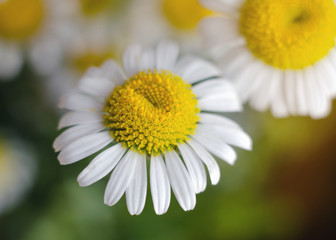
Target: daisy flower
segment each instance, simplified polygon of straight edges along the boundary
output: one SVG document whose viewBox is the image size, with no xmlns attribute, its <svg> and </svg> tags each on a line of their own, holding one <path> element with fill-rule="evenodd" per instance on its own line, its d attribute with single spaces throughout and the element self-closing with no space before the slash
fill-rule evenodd
<svg viewBox="0 0 336 240">
<path fill-rule="evenodd" d="M 124 48 L 125 35 L 123 29 L 125 29 L 124 22 L 124 17 L 119 15 L 124 12 L 125 1 L 98 0 L 73 0 L 66 3 L 66 7 L 71 14 L 70 23 L 71 33 L 68 37 L 67 46 L 67 50 L 65 54 L 62 68 L 45 81 L 47 96 L 53 106 L 57 105 L 56 103 L 60 97 L 69 89 L 73 87 L 77 81 L 85 72 L 90 66 L 100 66 L 106 60 L 111 58 L 115 59 L 121 54 L 118 49 Z"/>
<path fill-rule="evenodd" d="M 95 153 L 93 160 L 81 173 L 78 178 L 79 186 L 88 186 L 104 177 L 112 171 L 105 193 L 104 202 L 110 206 L 115 205 L 125 192 L 128 210 L 132 214 L 140 214 L 144 207 L 147 189 L 147 161 L 150 166 L 150 185 L 155 213 L 164 214 L 169 206 L 172 189 L 179 204 L 186 211 L 194 208 L 196 203 L 195 194 L 205 190 L 207 180 L 204 164 L 208 169 L 212 185 L 217 183 L 221 174 L 213 155 L 232 165 L 236 159 L 236 153 L 229 144 L 246 149 L 251 149 L 251 139 L 235 122 L 214 113 L 221 112 L 241 111 L 241 107 L 238 98 L 229 82 L 219 77 L 219 71 L 207 61 L 191 56 L 178 57 L 179 48 L 172 42 L 161 42 L 156 49 L 143 50 L 137 45 L 130 45 L 123 54 L 123 69 L 114 61 L 107 61 L 99 68 L 90 68 L 72 92 L 62 97 L 59 106 L 70 111 L 61 118 L 58 128 L 67 128 L 55 141 L 53 147 L 59 153 L 58 158 L 61 164 L 71 164 Z"/>
<path fill-rule="evenodd" d="M 0 5 L 0 79 L 6 80 L 12 78 L 20 71 L 24 61 L 26 52 L 29 60 L 36 71 L 41 74 L 46 75 L 55 71 L 60 67 L 64 45 L 65 37 L 67 33 L 67 28 L 63 17 L 67 14 L 62 7 L 62 2 L 67 0 L 60 0 L 56 5 L 54 0 L 1 0 Z"/>
<path fill-rule="evenodd" d="M 30 150 L 24 143 L 10 136 L 6 135 L 7 136 L 1 135 L 0 138 L 0 214 L 1 214 L 7 211 L 20 201 L 32 184 L 35 173 L 35 168 L 36 168 L 32 152 Z"/>
<path fill-rule="evenodd" d="M 130 7 L 129 20 L 129 42 L 134 42 L 132 41 L 140 42 L 144 44 L 152 44 L 162 39 L 173 38 L 180 42 L 183 48 L 189 50 L 198 50 L 200 44 L 199 37 L 197 33 L 197 25 L 201 19 L 212 14 L 213 12 L 201 6 L 198 0 L 138 0 L 133 2 Z"/>
<path fill-rule="evenodd" d="M 322 118 L 329 114 L 331 107 L 331 101 L 336 92 L 336 52 L 335 48 L 336 28 L 336 9 L 335 0 L 206 0 L 201 0 L 204 6 L 219 12 L 224 15 L 206 19 L 200 24 L 201 33 L 204 38 L 204 43 L 226 76 L 233 80 L 239 95 L 244 102 L 249 102 L 252 107 L 260 111 L 270 110 L 275 117 L 285 117 L 291 115 L 309 116 L 313 118 Z"/>
</svg>

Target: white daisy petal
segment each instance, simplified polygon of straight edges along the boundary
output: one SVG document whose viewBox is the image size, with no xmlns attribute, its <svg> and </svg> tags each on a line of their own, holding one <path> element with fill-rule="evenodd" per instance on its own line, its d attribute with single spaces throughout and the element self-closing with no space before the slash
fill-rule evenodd
<svg viewBox="0 0 336 240">
<path fill-rule="evenodd" d="M 308 114 L 308 104 L 306 99 L 305 84 L 305 80 L 304 80 L 302 72 L 298 72 L 300 71 L 296 72 L 296 94 L 297 107 L 298 113 L 299 115 L 303 115 L 304 116 Z"/>
<path fill-rule="evenodd" d="M 153 50 L 152 49 L 148 49 L 150 50 L 147 50 L 142 53 L 140 65 L 140 71 L 146 71 L 155 69 L 155 54 Z"/>
<path fill-rule="evenodd" d="M 309 105 L 309 109 L 310 115 L 312 118 L 316 118 L 316 119 L 324 117 L 330 112 L 330 104 L 329 99 L 323 96 L 322 95 L 320 87 L 317 83 L 317 79 L 316 79 L 314 70 L 312 67 L 308 67 L 310 68 L 305 69 L 304 73 L 306 84 L 306 93 L 307 101 Z"/>
<path fill-rule="evenodd" d="M 266 109 L 270 106 L 271 102 L 272 99 L 278 90 L 279 84 L 278 80 L 279 78 L 280 72 L 274 72 L 267 68 L 267 69 L 264 73 L 264 77 L 261 84 L 260 88 L 253 93 L 250 100 L 250 105 L 254 108 L 259 111 L 266 111 Z"/>
<path fill-rule="evenodd" d="M 232 120 L 222 116 L 214 115 L 216 114 L 204 113 L 200 113 L 199 115 L 201 124 L 202 123 L 207 124 L 213 125 L 211 124 L 219 125 L 223 125 L 223 127 L 236 128 L 241 129 L 241 128 L 237 123 Z"/>
<path fill-rule="evenodd" d="M 80 186 L 88 186 L 98 181 L 104 177 L 109 173 L 112 171 L 112 170 L 117 164 L 125 153 L 127 149 L 123 148 L 122 144 L 117 144 L 107 149 L 95 157 L 90 163 L 80 174 L 77 179 L 78 182 Z"/>
<path fill-rule="evenodd" d="M 211 155 L 211 154 L 202 147 L 199 143 L 192 139 L 187 142 L 187 143 L 195 152 L 197 154 L 207 167 L 209 172 L 210 178 L 212 185 L 216 185 L 218 182 L 220 178 L 220 170 L 218 165 L 216 161 Z"/>
<path fill-rule="evenodd" d="M 218 60 L 218 64 L 224 75 L 230 78 L 234 78 L 236 74 L 240 72 L 241 67 L 253 63 L 251 56 L 251 55 L 248 51 L 246 46 L 238 46 L 228 50 L 225 55 L 222 56 L 222 58 Z"/>
<path fill-rule="evenodd" d="M 62 150 L 58 156 L 58 158 L 61 164 L 70 164 L 89 156 L 98 151 L 113 141 L 112 140 L 110 133 L 106 131 L 103 132 L 101 132 L 90 134 L 78 139 L 65 147 Z"/>
<path fill-rule="evenodd" d="M 328 58 L 324 61 L 323 60 L 322 68 L 324 69 L 320 69 L 323 71 L 324 70 L 326 74 L 328 74 L 329 78 L 328 76 L 330 86 L 330 90 L 331 90 L 332 97 L 335 97 L 336 95 L 336 80 L 335 82 L 336 76 L 336 71 L 335 67 L 336 65 L 334 65 L 330 62 Z"/>
<path fill-rule="evenodd" d="M 181 144 L 177 146 L 183 158 L 185 164 L 190 175 L 191 179 L 193 183 L 195 192 L 198 193 L 203 192 L 206 187 L 206 173 L 203 165 L 202 162 L 193 150 L 186 144 Z"/>
<path fill-rule="evenodd" d="M 204 6 L 212 10 L 221 12 L 225 13 L 237 11 L 239 7 L 243 4 L 244 1 L 242 0 L 200 0 L 200 3 Z"/>
<path fill-rule="evenodd" d="M 233 93 L 235 92 L 231 83 L 226 80 L 227 79 L 215 78 L 217 79 L 209 80 L 205 81 L 195 85 L 192 88 L 193 93 L 199 98 L 218 94 L 226 94 Z"/>
<path fill-rule="evenodd" d="M 220 75 L 220 71 L 212 64 L 206 61 L 198 59 L 198 58 L 191 56 L 185 56 L 180 59 L 177 63 L 174 69 L 174 72 L 178 75 L 184 80 L 191 84 L 208 78 L 215 77 Z"/>
<path fill-rule="evenodd" d="M 226 94 L 219 95 L 219 94 L 199 99 L 198 104 L 199 108 L 203 111 L 207 111 L 226 112 L 238 112 L 242 110 L 242 107 L 237 95 L 233 92 L 226 92 Z"/>
<path fill-rule="evenodd" d="M 155 156 L 151 155 L 150 166 L 150 179 L 151 193 L 155 212 L 160 215 L 165 213 L 167 211 L 170 204 L 171 192 L 170 188 L 170 184 L 166 167 L 162 158 L 161 155 Z"/>
<path fill-rule="evenodd" d="M 121 68 L 116 62 L 112 60 L 109 60 L 105 62 L 104 63 L 101 67 L 102 70 L 101 77 L 109 79 L 117 86 L 123 84 L 127 78 Z"/>
<path fill-rule="evenodd" d="M 235 80 L 233 83 L 242 102 L 246 102 L 250 97 L 252 93 L 259 89 L 262 83 L 264 70 L 264 65 L 259 61 L 254 61 L 254 62 L 248 65 L 243 69 L 235 76 Z M 250 80 L 253 79 L 253 81 Z"/>
<path fill-rule="evenodd" d="M 115 86 L 115 85 L 110 79 L 99 76 L 91 76 L 93 71 L 97 70 L 95 69 L 97 68 L 90 68 L 87 73 L 82 78 L 78 83 L 77 88 L 81 91 L 87 94 L 92 95 L 103 98 L 104 99 L 112 92 Z"/>
<path fill-rule="evenodd" d="M 274 117 L 279 118 L 287 117 L 289 113 L 288 111 L 288 107 L 286 104 L 285 94 L 284 93 L 285 89 L 283 76 L 283 72 L 275 72 L 278 73 L 273 79 L 272 87 L 270 91 L 273 97 L 271 99 L 271 111 Z"/>
<path fill-rule="evenodd" d="M 173 42 L 167 41 L 163 42 L 161 42 L 158 46 L 156 50 L 156 69 L 159 70 L 173 69 L 173 66 L 174 68 L 179 53 L 179 49 L 178 45 Z"/>
<path fill-rule="evenodd" d="M 55 140 L 53 144 L 53 146 L 56 152 L 60 151 L 61 150 L 72 142 L 86 135 L 100 131 L 104 129 L 106 127 L 102 125 L 104 124 L 98 123 L 94 123 L 92 124 L 88 124 L 75 126 L 68 129 L 67 129 L 58 136 Z"/>
<path fill-rule="evenodd" d="M 58 128 L 59 129 L 70 126 L 82 124 L 96 124 L 101 123 L 103 122 L 103 118 L 102 114 L 95 112 L 68 112 L 68 113 L 64 115 L 61 119 L 59 123 Z"/>
<path fill-rule="evenodd" d="M 141 47 L 137 45 L 132 45 L 128 47 L 127 47 L 124 53 L 123 58 L 123 66 L 126 73 L 127 77 L 131 77 L 135 75 L 139 72 L 139 65 L 141 58 Z"/>
<path fill-rule="evenodd" d="M 133 179 L 130 183 L 126 190 L 126 196 L 127 206 L 129 211 L 131 215 L 139 215 L 142 211 L 144 207 L 146 198 L 147 190 L 147 176 L 146 159 L 146 155 L 141 154 L 138 159 L 139 163 L 137 164 L 137 168 L 135 172 L 134 173 Z"/>
<path fill-rule="evenodd" d="M 73 91 L 65 95 L 60 99 L 58 107 L 61 108 L 70 110 L 81 111 L 92 112 L 97 111 L 101 111 L 104 105 L 104 104 L 89 96 L 76 91 Z"/>
<path fill-rule="evenodd" d="M 224 141 L 217 137 L 212 135 L 212 136 L 202 131 L 199 131 L 199 129 L 196 129 L 196 133 L 192 136 L 196 141 L 207 149 L 211 153 L 225 161 L 231 165 L 233 165 L 237 157 L 235 151 L 227 144 Z"/>
<path fill-rule="evenodd" d="M 297 111 L 296 102 L 296 84 L 295 80 L 296 74 L 294 71 L 292 71 L 289 70 L 284 73 L 284 84 L 286 97 L 286 101 L 289 113 L 292 115 L 295 115 Z"/>
<path fill-rule="evenodd" d="M 172 189 L 174 193 L 177 200 L 182 208 L 186 211 L 192 210 L 195 206 L 196 202 L 196 198 L 194 189 L 191 178 L 181 160 L 175 151 L 165 152 L 165 157 L 167 168 L 167 170 Z"/>
<path fill-rule="evenodd" d="M 250 136 L 240 129 L 228 127 L 217 125 L 204 124 L 200 124 L 198 127 L 198 131 L 200 131 L 204 134 L 215 135 L 226 143 L 239 147 L 246 150 L 251 150 L 252 148 L 252 141 L 250 137 Z"/>
<path fill-rule="evenodd" d="M 201 20 L 199 27 L 202 35 L 206 36 L 203 42 L 206 48 L 211 48 L 215 47 L 219 45 L 228 45 L 231 43 L 236 41 L 242 37 L 239 31 L 239 27 L 237 21 L 231 18 L 217 17 L 211 17 Z M 218 31 L 218 29 L 225 29 L 225 31 Z"/>
<path fill-rule="evenodd" d="M 105 192 L 104 199 L 105 204 L 111 206 L 118 202 L 126 190 L 133 178 L 134 173 L 137 167 L 140 158 L 139 154 L 129 150 L 118 164 L 114 170 L 107 185 Z"/>
</svg>

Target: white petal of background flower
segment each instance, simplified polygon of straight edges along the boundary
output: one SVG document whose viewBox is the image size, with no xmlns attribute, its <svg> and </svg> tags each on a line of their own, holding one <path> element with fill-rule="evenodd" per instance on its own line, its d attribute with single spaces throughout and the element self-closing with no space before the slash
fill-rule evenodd
<svg viewBox="0 0 336 240">
<path fill-rule="evenodd" d="M 8 80 L 16 75 L 20 70 L 23 64 L 23 56 L 18 46 L 14 46 L 13 44 L 8 44 L 4 42 L 0 42 L 0 78 L 6 80 Z"/>
<path fill-rule="evenodd" d="M 131 77 L 135 75 L 140 71 L 139 66 L 140 63 L 141 49 L 139 45 L 132 45 L 128 47 L 127 47 L 124 53 L 123 58 L 123 67 L 126 73 L 127 77 Z"/>
<path fill-rule="evenodd" d="M 156 69 L 159 70 L 173 69 L 174 66 L 176 62 L 179 52 L 179 48 L 177 44 L 173 42 L 165 41 L 167 42 L 162 42 L 157 46 L 156 53 Z"/>
</svg>

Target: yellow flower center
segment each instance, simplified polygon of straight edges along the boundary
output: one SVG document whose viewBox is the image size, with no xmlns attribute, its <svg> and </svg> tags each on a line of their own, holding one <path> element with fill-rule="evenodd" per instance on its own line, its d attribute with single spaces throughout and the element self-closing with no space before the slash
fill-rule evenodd
<svg viewBox="0 0 336 240">
<path fill-rule="evenodd" d="M 104 110 L 106 114 L 104 118 L 105 124 L 116 141 L 123 143 L 124 146 L 140 152 L 144 154 L 146 153 L 155 155 L 169 151 L 175 147 L 180 143 L 188 140 L 190 135 L 192 135 L 197 125 L 199 109 L 197 106 L 198 102 L 195 95 L 192 93 L 191 86 L 183 81 L 179 76 L 173 75 L 170 71 L 152 72 L 142 72 L 137 75 L 132 77 L 123 85 L 116 87 L 106 102 Z"/>
<path fill-rule="evenodd" d="M 42 22 L 44 12 L 44 8 L 42 0 L 4 0 L 0 2 L 0 36 L 5 38 L 12 39 L 24 39 L 31 36 L 37 31 L 40 26 Z"/>
<path fill-rule="evenodd" d="M 172 25 L 178 29 L 185 30 L 191 30 L 195 29 L 199 21 L 203 18 L 212 14 L 213 12 L 203 7 L 199 4 L 198 0 L 163 0 L 162 6 L 164 14 L 168 20 Z"/>
<path fill-rule="evenodd" d="M 324 58 L 335 45 L 336 31 L 336 7 L 333 0 L 246 0 L 241 10 L 240 23 L 240 30 L 246 39 L 248 47 L 255 56 L 268 64 L 281 69 L 301 69 L 311 65 Z"/>
<path fill-rule="evenodd" d="M 106 53 L 105 51 L 103 54 L 101 53 L 92 52 L 88 51 L 74 58 L 73 61 L 74 66 L 80 73 L 84 73 L 89 67 L 94 66 L 98 67 L 99 66 L 103 64 L 106 60 L 114 57 L 114 54 L 110 52 Z"/>
</svg>

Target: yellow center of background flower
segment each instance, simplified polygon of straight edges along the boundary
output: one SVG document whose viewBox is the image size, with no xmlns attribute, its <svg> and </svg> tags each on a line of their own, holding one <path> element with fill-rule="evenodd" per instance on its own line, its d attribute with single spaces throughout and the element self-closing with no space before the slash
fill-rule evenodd
<svg viewBox="0 0 336 240">
<path fill-rule="evenodd" d="M 189 139 L 189 135 L 193 134 L 197 125 L 199 109 L 197 106 L 198 102 L 195 95 L 192 93 L 191 86 L 183 81 L 180 77 L 174 75 L 169 71 L 162 71 L 160 72 L 142 72 L 131 78 L 123 85 L 116 87 L 106 102 L 104 110 L 106 114 L 104 118 L 105 124 L 116 141 L 123 143 L 124 146 L 140 152 L 144 154 L 146 153 L 155 155 L 169 151 L 179 144 Z"/>
<path fill-rule="evenodd" d="M 5 0 L 0 2 L 0 36 L 5 38 L 12 39 L 24 39 L 31 36 L 37 31 L 41 24 L 43 19 L 44 12 L 44 8 L 42 0 Z"/>
<path fill-rule="evenodd" d="M 172 25 L 178 29 L 185 30 L 191 30 L 195 29 L 199 21 L 203 18 L 212 14 L 213 12 L 203 7 L 199 4 L 198 0 L 163 0 L 162 6 L 164 14 L 168 20 Z"/>
<path fill-rule="evenodd" d="M 116 7 L 114 6 L 118 5 L 127 0 L 80 0 L 81 5 L 83 13 L 87 15 L 88 16 L 93 16 L 102 12 L 110 8 Z"/>
<path fill-rule="evenodd" d="M 281 69 L 302 69 L 315 63 L 325 57 L 335 45 L 336 31 L 336 8 L 333 0 L 246 0 L 241 10 L 240 23 L 240 30 L 246 39 L 248 47 L 255 56 L 268 64 Z"/>
<path fill-rule="evenodd" d="M 103 64 L 105 61 L 114 57 L 114 54 L 110 52 L 98 53 L 89 51 L 77 56 L 73 59 L 73 63 L 75 67 L 80 73 L 84 73 L 89 67 L 95 66 L 97 67 Z"/>
</svg>

